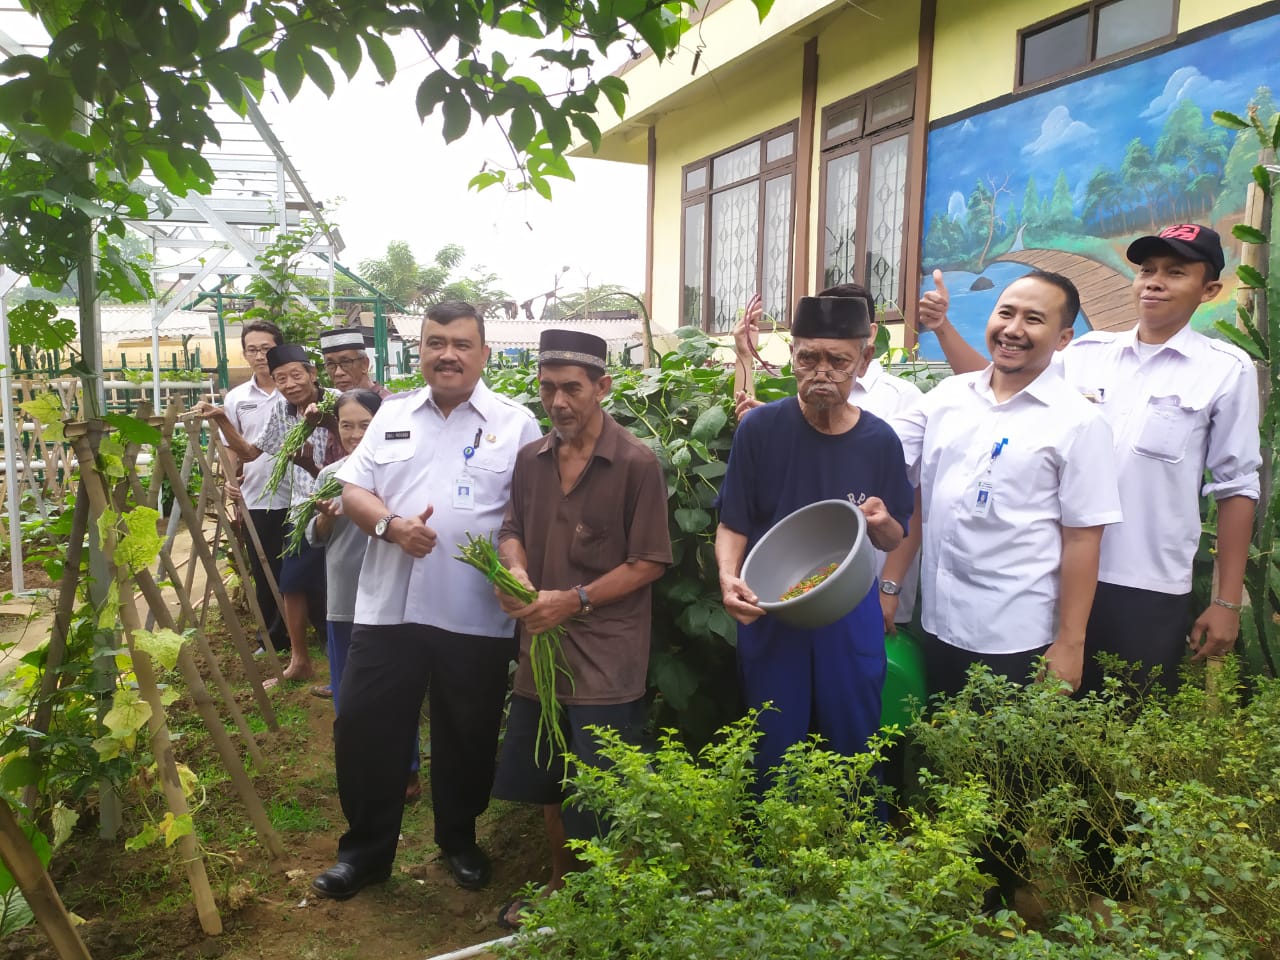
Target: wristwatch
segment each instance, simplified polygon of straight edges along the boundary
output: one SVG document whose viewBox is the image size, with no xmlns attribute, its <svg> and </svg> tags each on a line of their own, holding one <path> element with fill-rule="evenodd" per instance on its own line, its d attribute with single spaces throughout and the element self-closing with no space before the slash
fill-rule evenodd
<svg viewBox="0 0 1280 960">
<path fill-rule="evenodd" d="M 901 591 L 901 587 L 897 582 L 883 578 L 880 583 L 880 592 L 886 595 L 893 596 L 899 595 Z"/>
<path fill-rule="evenodd" d="M 400 516 L 395 514 L 390 514 L 377 521 L 374 528 L 374 535 L 380 539 L 387 540 L 387 534 L 389 530 L 391 522 Z"/>
<path fill-rule="evenodd" d="M 590 614 L 593 608 L 585 589 L 581 584 L 574 588 L 576 591 L 581 605 L 580 612 L 584 614 Z"/>
</svg>

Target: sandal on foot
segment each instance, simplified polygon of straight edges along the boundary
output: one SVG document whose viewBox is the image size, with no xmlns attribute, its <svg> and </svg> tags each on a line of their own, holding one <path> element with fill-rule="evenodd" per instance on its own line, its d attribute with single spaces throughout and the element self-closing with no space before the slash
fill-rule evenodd
<svg viewBox="0 0 1280 960">
<path fill-rule="evenodd" d="M 312 696 L 324 699 L 333 699 L 333 692 L 331 686 L 327 685 L 318 685 L 311 687 L 310 692 Z"/>
<path fill-rule="evenodd" d="M 500 908 L 497 917 L 497 925 L 503 929 L 511 931 L 518 931 L 523 925 L 523 921 L 518 917 L 531 903 L 530 899 L 520 896 L 511 899 Z M 517 918 L 513 921 L 507 917 L 514 910 Z"/>
</svg>

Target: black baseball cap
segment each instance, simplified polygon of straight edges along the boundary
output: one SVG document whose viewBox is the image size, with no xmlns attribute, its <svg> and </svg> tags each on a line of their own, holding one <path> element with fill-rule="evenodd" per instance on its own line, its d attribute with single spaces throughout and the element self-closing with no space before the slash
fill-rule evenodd
<svg viewBox="0 0 1280 960">
<path fill-rule="evenodd" d="M 1150 256 L 1170 253 L 1190 261 L 1206 262 L 1213 267 L 1216 275 L 1224 269 L 1225 260 L 1219 234 L 1210 227 L 1196 224 L 1178 224 L 1164 229 L 1157 235 L 1143 236 L 1133 241 L 1127 249 L 1127 257 L 1130 262 L 1140 264 Z"/>
</svg>

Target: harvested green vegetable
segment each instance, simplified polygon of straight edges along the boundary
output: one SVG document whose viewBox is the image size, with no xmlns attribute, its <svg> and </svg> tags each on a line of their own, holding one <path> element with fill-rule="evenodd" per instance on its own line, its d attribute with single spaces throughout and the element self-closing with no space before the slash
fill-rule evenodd
<svg viewBox="0 0 1280 960">
<path fill-rule="evenodd" d="M 293 459 L 302 449 L 316 428 L 301 417 L 284 435 L 280 451 L 276 455 L 262 497 L 264 498 L 275 492 L 294 464 Z M 325 391 L 317 405 L 322 414 L 334 414 L 339 393 Z"/>
<path fill-rule="evenodd" d="M 563 625 L 546 632 L 532 635 L 530 649 L 530 664 L 540 705 L 540 712 L 535 745 L 535 762 L 540 758 L 540 744 L 546 739 L 548 748 L 547 764 L 548 768 L 556 750 L 566 756 L 568 751 L 561 724 L 561 707 L 556 697 L 557 675 L 563 675 L 573 684 L 572 674 L 563 664 L 562 643 L 564 635 Z M 518 581 L 502 563 L 490 539 L 475 537 L 468 533 L 466 545 L 459 544 L 460 554 L 454 558 L 474 567 L 502 592 L 526 604 L 532 603 L 538 595 Z"/>
<path fill-rule="evenodd" d="M 290 509 L 289 520 L 292 526 L 280 557 L 296 553 L 302 544 L 307 526 L 316 513 L 318 503 L 341 495 L 343 485 L 334 474 L 328 474 L 311 496 Z"/>
<path fill-rule="evenodd" d="M 780 596 L 781 601 L 794 599 L 807 593 L 826 580 L 838 567 L 839 563 L 832 563 L 799 582 Z"/>
</svg>

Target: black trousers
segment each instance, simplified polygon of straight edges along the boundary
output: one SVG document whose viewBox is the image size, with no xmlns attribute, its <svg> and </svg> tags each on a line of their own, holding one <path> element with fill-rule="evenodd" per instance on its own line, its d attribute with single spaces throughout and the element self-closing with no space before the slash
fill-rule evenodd
<svg viewBox="0 0 1280 960">
<path fill-rule="evenodd" d="M 282 614 L 277 607 L 275 597 L 265 576 L 262 564 L 246 530 L 243 538 L 248 555 L 254 583 L 255 595 L 273 645 L 278 652 L 289 650 L 289 638 Z M 286 520 L 289 511 L 285 509 L 249 510 L 249 516 L 254 524 L 272 572 L 278 582 L 280 576 L 281 564 L 280 554 L 283 550 Z"/>
<path fill-rule="evenodd" d="M 1021 684 L 1029 682 L 1036 660 L 1046 652 L 1047 646 L 1009 654 L 987 654 L 964 650 L 953 646 L 932 635 L 926 634 L 925 650 L 927 680 L 930 696 L 953 696 L 961 690 L 966 682 L 969 666 L 982 662 L 995 674 Z M 1018 884 L 1025 881 L 1026 850 L 1018 838 L 1009 834 L 1001 824 L 996 824 L 979 851 L 981 870 L 995 881 L 996 887 L 988 893 L 987 906 L 993 907 L 1002 902 L 1012 909 L 1014 892 Z M 1022 781 L 1036 774 L 1016 769 L 1016 760 L 1006 772 L 1005 787 L 1014 803 L 1018 802 Z"/>
<path fill-rule="evenodd" d="M 987 654 L 962 649 L 926 633 L 924 647 L 926 659 L 926 680 L 930 697 L 940 695 L 950 697 L 959 692 L 966 682 L 968 669 L 974 664 L 983 662 L 995 675 L 1004 676 L 1017 683 L 1026 683 L 1037 660 L 1048 648 L 1040 647 L 1026 651 L 1004 654 Z"/>
<path fill-rule="evenodd" d="M 1155 683 L 1173 694 L 1179 685 L 1179 669 L 1187 650 L 1186 640 L 1191 621 L 1190 594 L 1170 594 L 1099 582 L 1087 627 L 1084 670 L 1081 691 L 1101 690 L 1104 674 L 1096 659 L 1098 653 L 1107 653 L 1139 665 L 1132 675 L 1134 686 L 1143 693 Z M 1155 667 L 1159 667 L 1159 677 L 1151 677 Z"/>
<path fill-rule="evenodd" d="M 1079 695 L 1102 689 L 1105 672 L 1095 659 L 1099 653 L 1108 653 L 1135 665 L 1127 685 L 1133 694 L 1175 692 L 1179 684 L 1179 670 L 1187 651 L 1187 635 L 1191 622 L 1190 594 L 1170 594 L 1099 582 L 1087 627 L 1084 672 Z M 1115 868 L 1113 848 L 1126 840 L 1123 828 L 1118 826 L 1105 835 L 1084 823 L 1075 832 L 1085 855 L 1089 890 L 1117 900 L 1129 899 L 1133 893 L 1120 871 Z M 1083 790 L 1096 786 L 1082 768 L 1079 774 Z"/>
<path fill-rule="evenodd" d="M 405 759 L 410 753 L 423 699 L 430 687 L 431 792 L 436 842 L 446 854 L 465 851 L 475 845 L 475 820 L 488 806 L 495 771 L 498 737 L 510 663 L 518 652 L 515 638 L 462 635 L 419 624 L 376 626 L 356 624 L 338 695 L 343 709 L 333 723 L 339 796 L 349 827 L 339 841 L 338 859 L 368 874 L 384 873 L 393 863 L 403 815 L 406 780 Z"/>
</svg>

